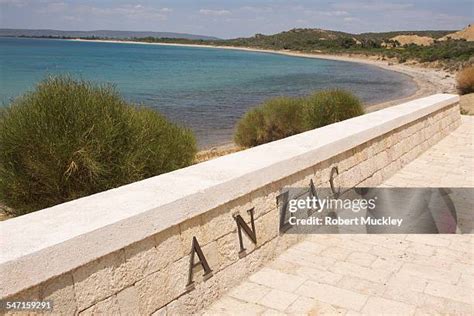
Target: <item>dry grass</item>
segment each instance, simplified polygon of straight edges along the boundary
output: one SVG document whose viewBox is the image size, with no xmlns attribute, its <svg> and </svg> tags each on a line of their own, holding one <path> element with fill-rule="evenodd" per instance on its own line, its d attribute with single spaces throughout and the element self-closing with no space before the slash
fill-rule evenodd
<svg viewBox="0 0 474 316">
<path fill-rule="evenodd" d="M 209 149 L 203 150 L 198 152 L 195 158 L 195 163 L 198 163 L 210 160 L 226 155 L 243 150 L 244 149 L 234 144 L 227 144 L 229 145 L 220 146 Z"/>
<path fill-rule="evenodd" d="M 474 93 L 469 93 L 471 94 L 468 94 L 461 96 L 460 104 L 461 110 L 461 114 L 466 115 L 474 115 Z"/>
<path fill-rule="evenodd" d="M 433 44 L 434 40 L 433 38 L 427 36 L 409 35 L 399 35 L 392 38 L 391 39 L 391 40 L 395 40 L 399 42 L 402 46 L 405 45 L 414 44 L 422 46 L 428 46 L 432 44 Z"/>
<path fill-rule="evenodd" d="M 448 38 L 460 40 L 458 39 L 464 39 L 467 41 L 474 41 L 474 24 L 470 24 L 465 28 L 464 29 L 447 35 L 439 39 L 439 40 L 444 41 L 442 40 L 447 40 Z"/>
<path fill-rule="evenodd" d="M 457 87 L 458 91 L 461 95 L 464 94 L 474 93 L 474 65 L 470 65 L 461 70 L 457 75 L 456 79 L 457 81 Z"/>
<path fill-rule="evenodd" d="M 14 216 L 11 215 L 12 212 L 8 210 L 10 209 L 8 208 L 0 202 L 0 222 L 8 219 Z"/>
</svg>

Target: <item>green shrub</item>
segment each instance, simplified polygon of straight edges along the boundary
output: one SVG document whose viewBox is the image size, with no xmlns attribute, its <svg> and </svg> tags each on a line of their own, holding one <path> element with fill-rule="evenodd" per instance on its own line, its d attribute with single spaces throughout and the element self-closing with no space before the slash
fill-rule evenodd
<svg viewBox="0 0 474 316">
<path fill-rule="evenodd" d="M 305 99 L 304 106 L 304 112 L 305 128 L 309 130 L 348 119 L 357 116 L 361 115 L 364 113 L 362 105 L 358 98 L 349 92 L 338 89 L 330 90 L 317 92 Z"/>
<path fill-rule="evenodd" d="M 238 123 L 234 137 L 234 141 L 240 146 L 245 147 L 252 147 L 300 133 L 312 129 L 344 120 L 364 113 L 361 102 L 352 94 L 343 90 L 336 89 L 318 92 L 306 98 L 297 98 L 281 97 L 268 100 L 261 105 L 248 111 Z"/>
<path fill-rule="evenodd" d="M 461 70 L 458 74 L 456 78 L 457 80 L 457 88 L 459 93 L 461 94 L 465 94 L 474 93 L 474 65 L 470 65 Z"/>
<path fill-rule="evenodd" d="M 264 122 L 263 112 L 261 108 L 257 107 L 257 108 L 252 109 L 245 114 L 243 118 L 239 120 L 236 131 L 234 136 L 234 140 L 237 145 L 244 147 L 251 147 L 263 143 L 262 134 L 263 134 L 262 129 Z"/>
<path fill-rule="evenodd" d="M 85 81 L 78 81 L 65 77 L 47 79 L 39 83 L 35 90 L 18 98 L 0 113 L 0 200 L 13 209 L 16 215 L 26 213 L 142 179 L 186 166 L 192 163 L 196 150 L 195 140 L 191 132 L 170 123 L 159 114 L 151 110 L 136 108 L 125 102 L 115 90 L 108 86 L 97 86 Z"/>
<path fill-rule="evenodd" d="M 303 115 L 301 105 L 301 100 L 297 98 L 279 97 L 267 101 L 261 106 L 253 109 L 246 113 L 244 117 L 238 122 L 236 133 L 234 139 L 237 144 L 244 147 L 251 147 L 290 136 L 304 131 L 303 120 Z"/>
</svg>

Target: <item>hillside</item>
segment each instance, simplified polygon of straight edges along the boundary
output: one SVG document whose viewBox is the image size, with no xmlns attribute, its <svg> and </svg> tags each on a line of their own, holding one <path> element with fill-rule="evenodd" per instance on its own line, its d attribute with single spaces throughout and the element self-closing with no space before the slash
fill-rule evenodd
<svg viewBox="0 0 474 316">
<path fill-rule="evenodd" d="M 439 39 L 442 40 L 446 40 L 449 38 L 455 40 L 461 40 L 463 39 L 467 41 L 474 41 L 474 24 L 471 24 L 462 30 L 448 34 Z"/>
<path fill-rule="evenodd" d="M 397 41 L 401 46 L 406 45 L 413 44 L 423 46 L 428 46 L 433 44 L 434 43 L 434 39 L 433 38 L 428 36 L 410 35 L 398 35 L 390 39 L 393 41 Z"/>
<path fill-rule="evenodd" d="M 359 34 L 359 36 L 372 38 L 375 39 L 384 39 L 391 38 L 402 35 L 412 35 L 424 37 L 430 37 L 434 39 L 440 38 L 448 34 L 455 32 L 455 30 L 428 30 L 424 31 L 402 31 L 382 32 L 376 33 L 372 32 Z"/>
<path fill-rule="evenodd" d="M 128 39 L 145 37 L 164 38 L 172 38 L 198 40 L 213 40 L 218 39 L 215 37 L 182 33 L 161 32 L 135 31 L 121 31 L 105 30 L 83 31 L 68 31 L 44 29 L 40 29 L 36 30 L 32 29 L 0 29 L 0 37 L 42 37 L 65 38 L 98 38 L 121 39 Z"/>
<path fill-rule="evenodd" d="M 356 43 L 357 39 L 356 40 L 352 34 L 342 32 L 319 29 L 293 29 L 291 30 L 272 35 L 255 34 L 255 36 L 248 38 L 239 38 L 226 41 L 228 45 L 245 46 L 264 48 L 279 49 L 304 50 L 310 48 L 317 50 L 328 49 L 341 46 L 344 47 L 349 46 Z"/>
</svg>

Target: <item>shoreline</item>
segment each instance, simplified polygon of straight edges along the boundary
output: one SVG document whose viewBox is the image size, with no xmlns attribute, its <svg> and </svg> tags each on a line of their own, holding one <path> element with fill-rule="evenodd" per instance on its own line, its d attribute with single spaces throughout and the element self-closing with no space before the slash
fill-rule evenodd
<svg viewBox="0 0 474 316">
<path fill-rule="evenodd" d="M 380 56 L 365 56 L 349 54 L 349 55 L 340 54 L 306 53 L 296 51 L 284 50 L 270 50 L 246 47 L 238 47 L 211 45 L 168 43 L 152 43 L 132 41 L 104 40 L 66 39 L 67 41 L 90 42 L 145 45 L 169 46 L 182 47 L 222 49 L 274 54 L 302 58 L 309 58 L 349 62 L 358 63 L 378 67 L 385 70 L 396 72 L 409 77 L 416 86 L 415 92 L 410 95 L 387 101 L 380 103 L 367 105 L 365 108 L 366 112 L 376 111 L 381 109 L 422 97 L 437 93 L 452 93 L 456 91 L 454 75 L 444 70 L 440 69 L 424 67 L 422 65 L 408 64 L 400 64 L 396 61 L 390 60 L 382 60 Z M 197 161 L 200 162 L 240 150 L 233 142 L 202 148 L 198 153 Z"/>
<path fill-rule="evenodd" d="M 242 47 L 211 45 L 173 43 L 154 43 L 131 41 L 107 40 L 64 39 L 68 41 L 89 42 L 128 44 L 166 46 L 202 48 L 222 49 L 275 54 L 293 57 L 321 59 L 357 63 L 369 65 L 406 75 L 413 80 L 417 88 L 415 92 L 411 95 L 367 106 L 366 109 L 369 112 L 424 96 L 436 93 L 451 93 L 456 91 L 454 75 L 442 69 L 431 68 L 425 67 L 419 64 L 401 64 L 392 60 L 383 60 L 378 56 L 366 56 L 351 54 L 340 54 L 306 53 L 297 51 L 283 50 L 271 50 L 246 47 Z"/>
</svg>

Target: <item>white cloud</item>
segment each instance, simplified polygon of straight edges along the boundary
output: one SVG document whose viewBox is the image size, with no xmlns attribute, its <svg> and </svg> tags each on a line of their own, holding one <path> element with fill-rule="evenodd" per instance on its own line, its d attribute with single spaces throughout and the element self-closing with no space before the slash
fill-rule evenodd
<svg viewBox="0 0 474 316">
<path fill-rule="evenodd" d="M 212 16 L 218 16 L 229 15 L 231 12 L 228 10 L 220 10 L 204 9 L 200 9 L 199 12 L 200 14 Z"/>
<path fill-rule="evenodd" d="M 349 14 L 349 12 L 341 10 L 329 11 L 311 10 L 307 10 L 303 13 L 310 15 L 315 15 L 333 17 L 348 16 Z"/>
<path fill-rule="evenodd" d="M 43 9 L 45 12 L 52 13 L 59 13 L 65 11 L 67 7 L 67 4 L 63 2 L 53 2 L 48 4 L 47 4 L 45 8 Z"/>
<path fill-rule="evenodd" d="M 65 21 L 74 22 L 78 22 L 82 21 L 82 18 L 75 16 L 68 15 L 61 18 L 61 19 Z"/>
<path fill-rule="evenodd" d="M 78 16 L 87 15 L 91 15 L 99 17 L 103 17 L 105 16 L 115 18 L 124 19 L 141 20 L 150 19 L 167 20 L 167 15 L 165 14 L 172 12 L 172 10 L 168 8 L 164 8 L 160 9 L 150 7 L 146 7 L 142 5 L 124 5 L 116 7 L 105 8 L 86 5 L 80 5 L 72 7 L 67 11 L 75 12 Z"/>
<path fill-rule="evenodd" d="M 18 7 L 22 7 L 26 6 L 28 1 L 24 0 L 0 0 L 0 5 Z"/>
<path fill-rule="evenodd" d="M 324 15 L 331 16 L 346 16 L 350 14 L 346 11 L 339 10 L 337 11 L 322 11 L 323 16 Z"/>
<path fill-rule="evenodd" d="M 345 17 L 344 16 L 343 21 L 348 22 L 353 22 L 360 21 L 360 19 L 359 18 L 351 17 Z"/>
<path fill-rule="evenodd" d="M 298 24 L 308 24 L 309 22 L 307 20 L 301 19 L 297 19 L 295 22 Z"/>
<path fill-rule="evenodd" d="M 240 10 L 245 11 L 251 12 L 254 13 L 269 13 L 274 12 L 274 9 L 271 7 L 266 7 L 248 6 L 243 6 L 245 7 L 241 7 Z"/>
<path fill-rule="evenodd" d="M 381 1 L 373 1 L 368 0 L 364 1 L 341 2 L 334 4 L 334 8 L 342 10 L 355 11 L 401 11 L 410 9 L 415 6 L 411 3 L 398 3 L 394 1 L 389 2 Z"/>
</svg>

